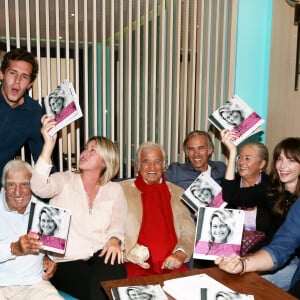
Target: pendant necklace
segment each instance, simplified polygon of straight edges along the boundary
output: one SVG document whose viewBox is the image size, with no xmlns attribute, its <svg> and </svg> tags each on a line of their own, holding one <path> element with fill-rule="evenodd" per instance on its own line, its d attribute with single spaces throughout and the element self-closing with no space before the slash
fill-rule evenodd
<svg viewBox="0 0 300 300">
<path fill-rule="evenodd" d="M 88 208 L 89 215 L 92 215 L 92 204 L 90 204 L 90 198 L 88 193 L 86 191 L 86 196 L 87 200 Z"/>
</svg>

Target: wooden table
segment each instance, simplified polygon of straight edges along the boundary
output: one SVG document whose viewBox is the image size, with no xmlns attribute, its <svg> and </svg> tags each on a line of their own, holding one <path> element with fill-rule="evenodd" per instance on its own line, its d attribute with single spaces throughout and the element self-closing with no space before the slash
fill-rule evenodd
<svg viewBox="0 0 300 300">
<path fill-rule="evenodd" d="M 254 272 L 242 274 L 241 276 L 237 275 L 233 275 L 226 273 L 216 267 L 210 268 L 196 269 L 183 272 L 179 272 L 161 275 L 154 275 L 130 279 L 126 279 L 107 281 L 100 282 L 110 299 L 113 299 L 111 293 L 111 287 L 138 285 L 160 284 L 162 285 L 165 280 L 181 277 L 205 273 L 211 277 L 237 292 L 254 295 L 255 300 L 295 300 L 296 298 L 272 284 Z M 168 299 L 174 299 L 170 295 Z"/>
</svg>

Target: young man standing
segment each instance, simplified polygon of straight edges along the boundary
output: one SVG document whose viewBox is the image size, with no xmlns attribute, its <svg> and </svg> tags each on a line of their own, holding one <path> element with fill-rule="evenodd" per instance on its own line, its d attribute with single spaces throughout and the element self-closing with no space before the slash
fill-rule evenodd
<svg viewBox="0 0 300 300">
<path fill-rule="evenodd" d="M 27 92 L 32 86 L 38 72 L 38 64 L 34 56 L 30 53 L 23 49 L 18 48 L 6 53 L 3 59 L 0 70 L 0 78 L 1 82 L 0 93 L 0 117 L 1 121 L 0 130 L 0 179 L 4 165 L 10 160 L 14 159 L 20 149 L 27 144 L 35 162 L 41 151 L 43 144 L 42 136 L 40 131 L 41 125 L 42 109 L 38 102 L 32 99 Z"/>
</svg>

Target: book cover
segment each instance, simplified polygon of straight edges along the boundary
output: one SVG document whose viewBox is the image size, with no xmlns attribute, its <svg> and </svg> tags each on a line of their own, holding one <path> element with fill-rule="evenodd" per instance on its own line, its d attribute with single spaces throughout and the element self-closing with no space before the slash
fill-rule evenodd
<svg viewBox="0 0 300 300">
<path fill-rule="evenodd" d="M 181 198 L 184 202 L 196 212 L 198 211 L 199 207 L 204 207 L 208 206 L 213 207 L 224 207 L 228 204 L 223 201 L 222 194 L 222 187 L 206 172 L 202 172 L 185 191 L 182 195 Z"/>
<path fill-rule="evenodd" d="M 246 102 L 236 95 L 233 95 L 226 103 L 211 114 L 207 119 L 219 130 L 227 129 L 235 132 L 239 136 L 234 142 L 235 145 L 238 145 L 248 137 L 262 130 L 261 125 L 265 122 Z"/>
<path fill-rule="evenodd" d="M 66 80 L 59 84 L 56 89 L 52 91 L 48 94 L 44 100 L 44 104 L 46 112 L 50 115 L 54 115 L 57 123 L 55 127 L 50 130 L 49 133 L 52 136 L 61 129 L 66 126 L 83 116 L 77 96 L 73 87 L 72 83 Z"/>
<path fill-rule="evenodd" d="M 151 285 L 128 286 L 112 288 L 111 291 L 114 300 L 130 300 L 141 299 L 162 300 L 168 300 L 168 299 L 162 288 L 159 284 L 155 284 Z"/>
<path fill-rule="evenodd" d="M 254 299 L 253 296 L 246 298 L 226 298 L 227 295 L 234 296 L 245 296 L 241 294 L 234 292 L 234 291 L 205 273 L 201 274 L 183 277 L 168 280 L 164 281 L 163 288 L 164 291 L 174 298 L 178 300 L 200 300 L 233 299 L 239 299 L 250 300 Z M 251 295 L 244 295 L 249 296 Z M 224 298 L 221 297 L 224 296 Z"/>
<path fill-rule="evenodd" d="M 234 253 L 238 255 L 240 254 L 243 230 L 244 218 L 244 210 L 220 208 L 204 207 L 200 207 L 198 213 L 194 247 L 193 258 L 200 259 L 213 260 L 222 255 L 226 257 Z"/>
<path fill-rule="evenodd" d="M 71 216 L 71 214 L 69 210 L 57 207 L 38 201 L 35 201 L 31 203 L 29 219 L 27 233 L 33 233 L 38 234 L 43 245 L 42 249 L 45 250 L 61 254 L 65 253 Z"/>
<path fill-rule="evenodd" d="M 226 299 L 233 300 L 254 300 L 254 296 L 252 295 L 239 293 L 231 291 L 225 290 L 217 290 L 214 288 L 201 288 L 200 291 L 200 300 L 210 300 L 223 299 L 228 300 Z"/>
</svg>

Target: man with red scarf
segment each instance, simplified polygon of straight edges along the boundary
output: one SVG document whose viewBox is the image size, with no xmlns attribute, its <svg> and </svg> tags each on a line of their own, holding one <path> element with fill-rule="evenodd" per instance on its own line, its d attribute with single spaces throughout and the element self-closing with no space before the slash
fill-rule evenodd
<svg viewBox="0 0 300 300">
<path fill-rule="evenodd" d="M 138 171 L 138 175 L 136 179 L 132 179 L 121 182 L 128 204 L 128 211 L 126 224 L 125 251 L 125 257 L 127 273 L 128 278 L 187 270 L 186 262 L 188 262 L 193 252 L 193 248 L 195 233 L 195 225 L 188 210 L 181 201 L 180 198 L 184 191 L 179 187 L 166 181 L 163 175 L 165 164 L 165 152 L 159 145 L 150 142 L 146 142 L 139 147 L 136 156 L 136 167 Z"/>
</svg>

